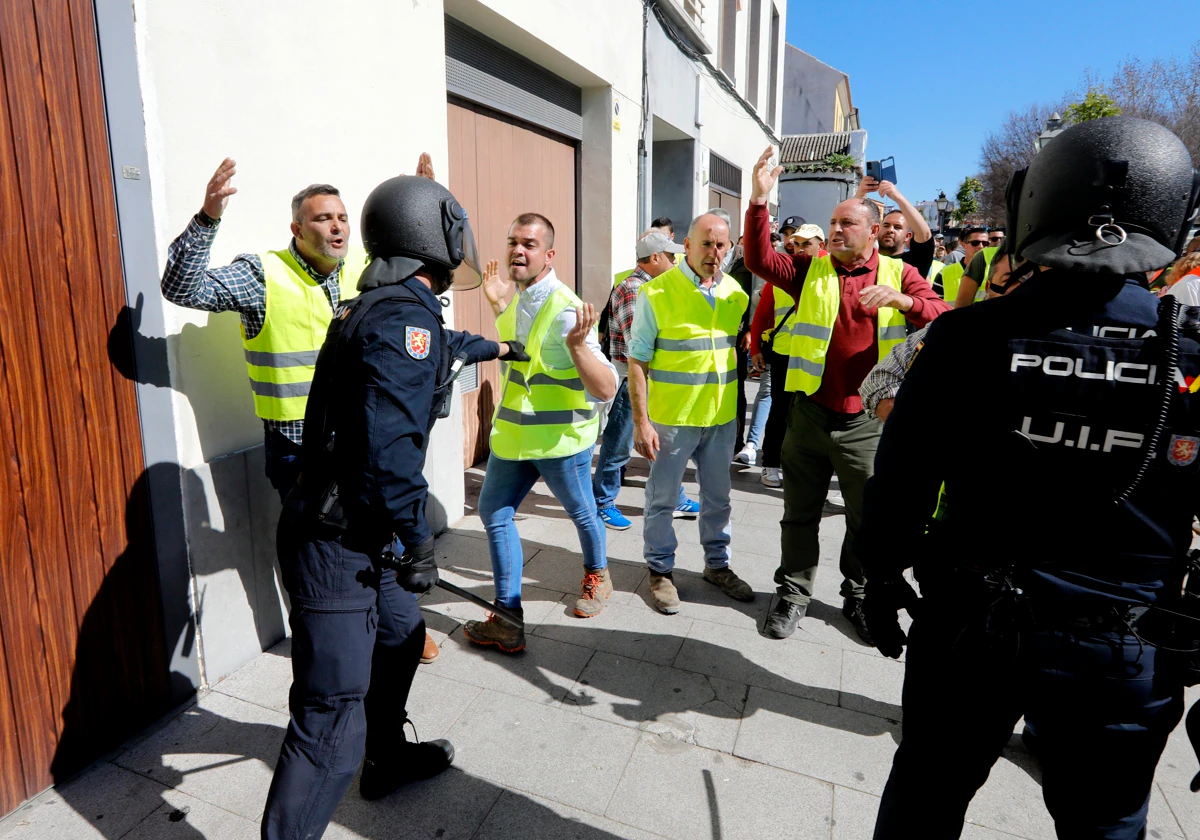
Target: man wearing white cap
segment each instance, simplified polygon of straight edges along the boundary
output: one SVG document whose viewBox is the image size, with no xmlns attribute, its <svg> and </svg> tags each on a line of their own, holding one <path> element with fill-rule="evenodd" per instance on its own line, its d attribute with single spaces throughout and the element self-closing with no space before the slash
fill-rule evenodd
<svg viewBox="0 0 1200 840">
<path fill-rule="evenodd" d="M 684 252 L 683 246 L 676 244 L 668 234 L 656 228 L 651 228 L 640 236 L 636 246 L 637 266 L 612 291 L 609 304 L 611 314 L 608 335 L 609 356 L 621 379 L 617 393 L 611 404 L 593 479 L 593 491 L 599 516 L 607 528 L 614 530 L 627 530 L 632 524 L 617 507 L 616 500 L 621 484 L 621 473 L 631 456 L 633 441 L 632 409 L 627 379 L 628 373 L 627 343 L 633 320 L 638 295 L 641 285 L 675 267 L 676 255 Z M 699 508 L 697 503 L 687 498 L 681 486 L 675 512 L 676 518 L 695 515 Z"/>
</svg>

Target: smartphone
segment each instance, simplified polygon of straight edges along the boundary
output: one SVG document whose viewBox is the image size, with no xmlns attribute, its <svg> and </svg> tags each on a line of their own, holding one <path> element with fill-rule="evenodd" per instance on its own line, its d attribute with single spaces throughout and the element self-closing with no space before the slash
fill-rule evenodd
<svg viewBox="0 0 1200 840">
<path fill-rule="evenodd" d="M 895 162 L 894 156 L 880 161 L 878 165 L 880 166 L 881 174 L 879 180 L 885 180 L 890 182 L 895 186 L 897 182 Z"/>
<path fill-rule="evenodd" d="M 866 164 L 865 177 L 874 179 L 878 181 L 882 180 L 881 169 L 881 161 L 867 161 Z"/>
</svg>

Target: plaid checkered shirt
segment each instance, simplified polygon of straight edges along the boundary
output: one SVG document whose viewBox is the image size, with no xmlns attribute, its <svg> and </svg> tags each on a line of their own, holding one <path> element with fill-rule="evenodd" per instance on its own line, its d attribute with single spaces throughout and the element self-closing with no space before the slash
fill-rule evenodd
<svg viewBox="0 0 1200 840">
<path fill-rule="evenodd" d="M 208 267 L 212 244 L 219 226 L 219 220 L 213 220 L 201 213 L 192 218 L 184 232 L 171 243 L 161 285 L 162 293 L 167 300 L 181 306 L 211 312 L 235 311 L 239 313 L 246 336 L 252 338 L 262 330 L 266 313 L 265 275 L 260 255 L 247 253 L 239 254 L 230 265 L 213 268 Z M 296 261 L 322 288 L 330 302 L 331 311 L 338 305 L 340 296 L 339 279 L 341 266 L 328 276 L 322 276 L 302 258 L 292 239 L 288 249 Z M 277 430 L 294 443 L 301 444 L 304 420 L 284 421 L 264 420 L 265 430 Z"/>
<path fill-rule="evenodd" d="M 896 346 L 868 374 L 858 390 L 865 410 L 871 417 L 877 417 L 875 410 L 880 401 L 895 398 L 920 344 L 928 331 L 927 326 L 908 335 L 904 343 Z"/>
<path fill-rule="evenodd" d="M 635 268 L 633 272 L 613 289 L 610 299 L 609 355 L 614 362 L 628 363 L 627 343 L 635 312 L 638 294 L 642 284 L 652 279 L 642 268 Z"/>
</svg>

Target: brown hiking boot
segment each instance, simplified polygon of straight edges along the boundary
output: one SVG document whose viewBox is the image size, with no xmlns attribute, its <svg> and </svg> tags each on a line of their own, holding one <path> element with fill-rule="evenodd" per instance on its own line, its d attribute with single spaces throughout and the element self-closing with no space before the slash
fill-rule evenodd
<svg viewBox="0 0 1200 840">
<path fill-rule="evenodd" d="M 482 645 L 492 645 L 507 653 L 515 653 L 524 649 L 526 645 L 525 636 L 523 629 L 514 627 L 490 612 L 486 621 L 469 621 L 465 623 L 463 630 L 465 635 L 472 642 Z M 512 610 L 521 616 L 522 610 Z"/>
<path fill-rule="evenodd" d="M 651 595 L 652 605 L 656 610 L 664 614 L 671 615 L 675 614 L 679 611 L 680 603 L 677 590 L 673 582 L 673 573 L 659 574 L 651 571 L 649 577 L 649 587 Z"/>
<path fill-rule="evenodd" d="M 754 593 L 751 587 L 737 576 L 729 567 L 725 567 L 714 569 L 706 566 L 702 576 L 704 580 L 715 585 L 730 597 L 736 600 L 749 602 L 754 600 Z"/>
<path fill-rule="evenodd" d="M 604 601 L 612 595 L 613 587 L 608 568 L 597 570 L 587 570 L 581 585 L 581 594 L 575 605 L 574 614 L 579 617 L 588 618 L 599 614 L 605 606 Z"/>
<path fill-rule="evenodd" d="M 420 664 L 429 664 L 435 661 L 440 655 L 440 651 L 438 646 L 432 635 L 427 632 L 425 638 L 425 642 L 420 660 Z"/>
</svg>

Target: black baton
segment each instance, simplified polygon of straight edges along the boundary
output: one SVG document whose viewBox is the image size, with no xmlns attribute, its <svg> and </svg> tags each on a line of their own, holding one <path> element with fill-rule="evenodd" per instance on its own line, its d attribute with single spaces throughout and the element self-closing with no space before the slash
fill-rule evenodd
<svg viewBox="0 0 1200 840">
<path fill-rule="evenodd" d="M 436 585 L 456 596 L 484 608 L 514 627 L 523 631 L 524 627 L 523 619 L 508 609 L 489 602 L 477 595 L 439 577 Z"/>
</svg>

